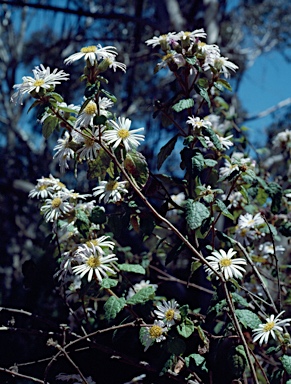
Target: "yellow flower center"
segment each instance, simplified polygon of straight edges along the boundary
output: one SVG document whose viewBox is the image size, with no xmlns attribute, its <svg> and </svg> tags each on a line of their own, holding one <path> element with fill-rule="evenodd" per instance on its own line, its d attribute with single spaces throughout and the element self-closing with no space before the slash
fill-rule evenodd
<svg viewBox="0 0 291 384">
<path fill-rule="evenodd" d="M 97 113 L 97 106 L 95 102 L 90 102 L 90 104 L 89 102 L 85 108 L 84 107 L 84 112 L 89 115 L 93 115 Z"/>
<path fill-rule="evenodd" d="M 105 190 L 106 188 L 106 191 L 112 191 L 117 189 L 118 187 L 118 182 L 114 180 L 110 181 L 106 184 Z"/>
<path fill-rule="evenodd" d="M 252 219 L 248 221 L 247 220 L 247 225 L 250 226 L 254 225 L 254 223 L 255 223 L 253 219 Z"/>
<path fill-rule="evenodd" d="M 94 240 L 90 240 L 86 242 L 86 245 L 91 248 L 93 248 L 93 246 L 98 246 L 99 244 L 98 240 L 96 239 L 92 239 Z"/>
<path fill-rule="evenodd" d="M 198 42 L 198 46 L 201 47 L 203 47 L 207 44 L 204 42 Z"/>
<path fill-rule="evenodd" d="M 38 187 L 39 192 L 40 191 L 45 190 L 47 189 L 47 185 L 42 185 Z"/>
<path fill-rule="evenodd" d="M 157 325 L 153 325 L 155 326 L 152 326 L 149 330 L 150 337 L 155 339 L 159 337 L 163 334 L 163 331 L 161 327 Z"/>
<path fill-rule="evenodd" d="M 120 129 L 119 129 L 117 133 L 117 134 L 121 139 L 125 139 L 129 137 L 130 135 L 129 130 L 128 130 L 124 128 Z"/>
<path fill-rule="evenodd" d="M 95 143 L 94 139 L 88 137 L 84 137 L 84 143 L 86 147 L 92 147 L 94 144 Z"/>
<path fill-rule="evenodd" d="M 169 321 L 173 320 L 175 313 L 174 309 L 170 309 L 165 312 L 165 317 L 167 321 Z"/>
<path fill-rule="evenodd" d="M 263 329 L 266 333 L 267 332 L 273 329 L 275 325 L 275 322 L 274 321 L 270 321 L 272 322 L 268 322 L 264 327 Z"/>
<path fill-rule="evenodd" d="M 91 268 L 96 268 L 100 266 L 101 265 L 100 256 L 92 256 L 94 255 L 90 256 L 86 263 L 87 263 L 87 265 Z"/>
<path fill-rule="evenodd" d="M 62 202 L 61 198 L 57 197 L 58 198 L 54 198 L 52 201 L 52 203 L 51 203 L 53 208 L 59 208 L 62 203 Z"/>
<path fill-rule="evenodd" d="M 247 228 L 243 228 L 245 229 L 241 229 L 240 234 L 241 237 L 246 237 L 249 231 Z"/>
<path fill-rule="evenodd" d="M 86 46 L 88 47 L 83 47 L 81 50 L 82 53 L 92 53 L 96 52 L 96 46 Z"/>
<path fill-rule="evenodd" d="M 35 79 L 34 85 L 35 87 L 39 87 L 43 85 L 45 82 L 43 79 L 37 79 L 36 81 Z"/>
<path fill-rule="evenodd" d="M 231 259 L 226 258 L 222 258 L 219 262 L 222 267 L 229 267 L 232 263 Z"/>
</svg>

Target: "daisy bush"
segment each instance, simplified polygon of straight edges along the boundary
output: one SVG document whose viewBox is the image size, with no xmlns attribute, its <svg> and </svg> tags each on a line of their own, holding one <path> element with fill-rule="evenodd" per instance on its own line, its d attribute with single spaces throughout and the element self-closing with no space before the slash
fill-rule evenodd
<svg viewBox="0 0 291 384">
<path fill-rule="evenodd" d="M 170 382 L 197 383 L 225 383 L 291 383 L 290 320 L 287 307 L 290 300 L 287 280 L 283 277 L 289 266 L 284 264 L 289 245 L 287 239 L 290 234 L 290 206 L 291 186 L 284 174 L 272 179 L 249 149 L 247 139 L 235 120 L 236 113 L 229 113 L 232 107 L 224 99 L 225 92 L 232 92 L 229 79 L 239 68 L 214 45 L 208 45 L 203 28 L 192 31 L 171 32 L 161 36 L 154 36 L 145 42 L 158 59 L 153 72 L 176 81 L 176 92 L 166 100 L 153 101 L 152 112 L 161 131 L 169 123 L 177 130 L 157 151 L 157 170 L 149 170 L 142 146 L 147 143 L 147 132 L 141 124 L 125 114 L 116 116 L 118 98 L 110 92 L 110 85 L 105 75 L 109 71 L 120 71 L 126 77 L 126 65 L 115 60 L 119 53 L 114 46 L 95 45 L 84 47 L 64 60 L 64 65 L 73 65 L 80 59 L 85 66 L 81 79 L 84 86 L 84 96 L 76 106 L 54 90 L 70 77 L 64 70 L 46 68 L 41 64 L 33 69 L 33 76 L 23 76 L 23 83 L 14 85 L 13 103 L 22 103 L 23 97 L 34 99 L 30 109 L 43 107 L 39 118 L 44 138 L 55 141 L 52 155 L 59 168 L 58 178 L 51 174 L 41 176 L 28 196 L 40 205 L 40 217 L 51 230 L 58 266 L 54 276 L 56 288 L 70 310 L 66 338 L 55 332 L 47 347 L 55 347 L 54 365 L 61 355 L 75 369 L 74 373 L 60 371 L 52 380 L 88 383 L 97 383 L 99 366 L 86 372 L 88 366 L 79 359 L 76 365 L 74 350 L 101 348 L 107 357 L 120 359 L 123 364 L 135 365 L 141 378 L 156 372 L 154 383 L 162 376 Z M 78 179 L 81 163 L 87 167 L 87 180 L 82 191 L 72 189 L 60 180 L 71 173 Z M 289 151 L 290 132 L 285 131 L 274 138 L 273 147 Z M 176 174 L 165 174 L 163 170 L 173 152 L 179 153 L 180 161 L 175 167 Z M 100 337 L 102 333 L 110 334 L 113 339 Z M 44 373 L 48 379 L 51 362 Z M 122 355 L 123 346 L 128 355 Z"/>
</svg>

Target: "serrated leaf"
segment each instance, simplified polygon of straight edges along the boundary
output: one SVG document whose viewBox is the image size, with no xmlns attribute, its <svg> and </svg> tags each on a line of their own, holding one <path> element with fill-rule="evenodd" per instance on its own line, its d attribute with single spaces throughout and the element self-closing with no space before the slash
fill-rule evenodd
<svg viewBox="0 0 291 384">
<path fill-rule="evenodd" d="M 203 126 L 202 129 L 202 131 L 204 135 L 209 137 L 209 138 L 217 150 L 222 151 L 223 149 L 223 148 L 218 138 L 216 133 L 212 130 L 212 128 L 207 126 Z"/>
<path fill-rule="evenodd" d="M 100 149 L 98 153 L 98 157 L 92 161 L 88 161 L 88 169 L 87 176 L 89 180 L 100 178 L 100 179 L 104 180 L 108 169 L 110 165 L 111 161 L 111 159 L 107 153 L 102 149 Z"/>
<path fill-rule="evenodd" d="M 201 172 L 203 170 L 204 166 L 204 159 L 203 155 L 200 152 L 196 152 L 192 158 L 192 171 L 194 176 L 195 176 Z"/>
<path fill-rule="evenodd" d="M 118 280 L 109 278 L 105 278 L 100 282 L 100 286 L 103 288 L 109 289 L 116 286 L 118 284 Z"/>
<path fill-rule="evenodd" d="M 219 199 L 216 199 L 215 202 L 220 210 L 221 210 L 221 212 L 224 216 L 230 218 L 228 219 L 234 220 L 234 219 L 233 215 L 229 211 L 223 201 Z"/>
<path fill-rule="evenodd" d="M 195 87 L 196 92 L 207 102 L 209 109 L 211 106 L 211 104 L 207 89 L 205 87 L 198 85 L 200 84 L 195 84 L 194 89 Z"/>
<path fill-rule="evenodd" d="M 202 224 L 203 220 L 209 217 L 210 216 L 210 212 L 206 206 L 199 202 L 197 202 L 191 199 L 187 199 L 185 204 L 186 216 L 186 220 L 191 230 L 193 230 L 199 228 Z"/>
<path fill-rule="evenodd" d="M 44 138 L 48 139 L 53 132 L 57 126 L 58 125 L 58 121 L 57 117 L 53 116 L 48 116 L 45 120 L 42 127 L 42 133 L 44 137 Z"/>
<path fill-rule="evenodd" d="M 253 329 L 258 328 L 258 327 L 261 323 L 261 321 L 259 317 L 253 312 L 247 309 L 238 309 L 234 311 L 239 321 L 245 328 L 249 328 Z"/>
<path fill-rule="evenodd" d="M 135 151 L 129 151 L 131 152 L 127 152 L 124 162 L 124 166 L 127 171 L 131 174 L 139 185 L 143 187 L 146 183 L 148 179 L 149 175 L 149 171 L 145 157 L 139 152 Z"/>
<path fill-rule="evenodd" d="M 186 319 L 182 323 L 177 326 L 177 330 L 179 334 L 185 338 L 186 338 L 190 337 L 193 332 L 195 331 L 195 327 L 193 322 L 188 318 L 184 318 Z"/>
<path fill-rule="evenodd" d="M 181 112 L 181 111 L 186 109 L 191 108 L 194 106 L 194 100 L 191 98 L 187 99 L 183 99 L 181 100 L 177 103 L 172 106 L 172 109 L 176 112 Z"/>
<path fill-rule="evenodd" d="M 189 312 L 189 305 L 187 304 L 184 305 L 179 308 L 180 316 L 181 314 L 181 319 L 184 320 Z"/>
<path fill-rule="evenodd" d="M 197 61 L 197 57 L 195 56 L 191 57 L 192 58 L 188 57 L 185 59 L 187 63 L 191 64 L 189 65 L 194 65 Z"/>
<path fill-rule="evenodd" d="M 244 346 L 239 346 L 235 347 L 232 347 L 229 351 L 227 357 L 227 365 L 230 369 L 233 377 L 236 378 L 240 378 L 243 374 L 247 364 L 247 362 L 243 347 Z"/>
<path fill-rule="evenodd" d="M 160 150 L 157 157 L 157 169 L 159 170 L 164 162 L 170 155 L 174 149 L 176 143 L 178 138 L 178 135 L 176 135 L 168 141 Z"/>
<path fill-rule="evenodd" d="M 121 271 L 128 272 L 136 273 L 141 274 L 145 274 L 146 272 L 144 268 L 140 265 L 136 264 L 129 264 L 125 263 L 123 264 L 119 264 L 118 267 Z"/>
<path fill-rule="evenodd" d="M 208 159 L 204 159 L 204 161 L 205 165 L 209 167 L 213 167 L 217 165 L 217 161 L 216 160 Z"/>
<path fill-rule="evenodd" d="M 291 375 L 291 356 L 285 355 L 283 355 L 280 359 L 284 368 L 289 375 Z"/>
<path fill-rule="evenodd" d="M 126 300 L 123 298 L 118 298 L 114 296 L 110 296 L 109 298 L 104 305 L 105 317 L 105 319 L 109 321 L 110 320 L 115 318 L 120 311 L 124 308 L 126 304 Z"/>
<path fill-rule="evenodd" d="M 232 296 L 233 301 L 241 305 L 242 306 L 249 307 L 250 305 L 247 301 L 247 300 L 243 298 L 243 297 L 238 294 L 234 292 L 233 291 Z"/>
<path fill-rule="evenodd" d="M 127 304 L 132 305 L 144 303 L 149 300 L 150 300 L 154 299 L 155 295 L 155 290 L 154 288 L 150 286 L 151 287 L 145 287 L 141 289 L 135 294 L 130 298 L 127 300 Z"/>
</svg>

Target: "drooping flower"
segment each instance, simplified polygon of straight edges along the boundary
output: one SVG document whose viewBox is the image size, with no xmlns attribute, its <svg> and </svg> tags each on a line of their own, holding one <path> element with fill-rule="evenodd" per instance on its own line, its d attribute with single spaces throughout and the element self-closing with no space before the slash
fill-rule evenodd
<svg viewBox="0 0 291 384">
<path fill-rule="evenodd" d="M 98 281 L 101 282 L 103 278 L 105 278 L 108 276 L 107 273 L 113 274 L 117 273 L 108 265 L 106 265 L 118 260 L 115 254 L 104 255 L 97 252 L 95 247 L 87 246 L 85 243 L 84 246 L 78 251 L 78 255 L 82 260 L 81 264 L 72 268 L 74 274 L 80 274 L 81 278 L 88 274 L 88 282 L 90 282 L 95 274 Z"/>
<path fill-rule="evenodd" d="M 175 324 L 175 321 L 179 321 L 181 317 L 179 309 L 178 310 L 179 304 L 173 299 L 169 301 L 168 302 L 164 300 L 163 299 L 162 303 L 157 304 L 157 310 L 153 310 L 158 319 L 161 320 L 169 327 Z"/>
<path fill-rule="evenodd" d="M 275 339 L 277 338 L 276 331 L 280 333 L 284 331 L 282 327 L 286 326 L 290 326 L 290 324 L 291 318 L 281 320 L 280 317 L 285 311 L 281 311 L 275 318 L 275 315 L 273 314 L 266 318 L 265 323 L 260 324 L 257 328 L 253 330 L 253 340 L 254 342 L 259 341 L 260 346 L 264 343 L 267 343 L 270 336 L 270 335 Z"/>
<path fill-rule="evenodd" d="M 57 220 L 68 213 L 73 209 L 73 206 L 69 203 L 61 192 L 57 192 L 52 198 L 48 199 L 46 199 L 44 204 L 41 208 L 41 211 L 44 215 L 45 220 L 48 222 L 53 222 Z"/>
<path fill-rule="evenodd" d="M 70 64 L 74 62 L 83 58 L 86 62 L 87 59 L 90 63 L 92 67 L 94 64 L 97 61 L 108 58 L 114 58 L 118 54 L 115 47 L 114 46 L 110 46 L 102 47 L 99 43 L 96 47 L 95 45 L 83 47 L 80 51 L 71 55 L 67 58 L 64 61 L 65 64 Z"/>
<path fill-rule="evenodd" d="M 75 135 L 75 140 L 77 143 L 81 143 L 84 145 L 79 149 L 77 151 L 78 156 L 79 154 L 79 159 L 82 160 L 84 159 L 89 160 L 93 160 L 97 157 L 98 151 L 99 151 L 101 147 L 99 143 L 104 127 L 99 128 L 98 126 L 92 128 L 92 131 L 88 128 L 83 130 L 82 132 L 77 135 Z"/>
<path fill-rule="evenodd" d="M 178 40 L 179 38 L 176 32 L 170 32 L 170 33 L 159 36 L 154 36 L 153 38 L 149 39 L 146 41 L 145 42 L 148 46 L 151 45 L 154 47 L 155 47 L 158 45 L 160 45 L 165 48 L 166 46 L 167 48 L 169 47 L 169 43 L 173 40 Z"/>
<path fill-rule="evenodd" d="M 62 70 L 55 69 L 51 74 L 50 67 L 45 68 L 41 63 L 40 67 L 36 67 L 32 70 L 34 77 L 29 76 L 25 76 L 21 79 L 24 81 L 20 84 L 16 84 L 12 87 L 17 90 L 11 97 L 11 101 L 15 103 L 20 102 L 18 103 L 22 104 L 23 96 L 33 91 L 39 93 L 41 89 L 46 90 L 56 86 L 56 85 L 61 83 L 61 81 L 65 81 L 69 80 L 69 75 Z"/>
<path fill-rule="evenodd" d="M 124 181 L 118 182 L 119 177 L 114 180 L 106 181 L 100 181 L 98 186 L 94 188 L 93 189 L 93 196 L 99 196 L 99 204 L 103 199 L 105 204 L 106 204 L 111 201 L 115 203 L 121 200 L 122 200 L 122 194 L 124 194 L 128 193 L 128 191 L 125 187 L 127 183 L 128 182 Z"/>
<path fill-rule="evenodd" d="M 226 137 L 222 137 L 222 136 L 216 134 L 217 137 L 223 149 L 224 150 L 229 149 L 232 145 L 233 147 L 233 143 L 230 139 L 234 136 L 232 135 L 230 135 Z M 214 147 L 214 145 L 212 141 L 211 141 L 209 137 L 205 136 L 204 138 L 205 138 L 206 143 L 208 146 L 208 148 L 210 148 Z"/>
<path fill-rule="evenodd" d="M 142 331 L 142 338 L 143 344 L 145 347 L 144 351 L 146 351 L 154 342 L 158 342 L 158 343 L 166 339 L 165 335 L 164 335 L 168 330 L 168 328 L 163 321 L 159 320 L 155 320 L 153 326 L 149 327 L 144 327 L 147 329 Z"/>
<path fill-rule="evenodd" d="M 109 121 L 109 123 L 113 129 L 112 130 L 108 130 L 104 132 L 103 138 L 109 145 L 114 143 L 113 148 L 116 148 L 122 143 L 127 151 L 134 149 L 141 143 L 139 142 L 144 140 L 144 135 L 136 133 L 144 130 L 144 128 L 140 128 L 130 131 L 131 121 L 130 119 L 122 117 L 118 117 L 118 123 L 112 120 Z"/>
<path fill-rule="evenodd" d="M 71 138 L 68 132 L 66 130 L 63 138 L 59 138 L 57 141 L 58 144 L 54 147 L 54 151 L 56 151 L 55 156 L 54 154 L 53 158 L 58 160 L 61 172 L 62 173 L 64 173 L 67 168 L 69 168 L 69 166 L 67 162 L 68 160 L 74 158 L 75 153 L 70 147 Z"/>
<path fill-rule="evenodd" d="M 225 77 L 225 78 L 229 78 L 230 74 L 229 70 L 231 70 L 235 72 L 238 68 L 238 66 L 230 61 L 227 57 L 218 56 L 217 53 L 212 53 L 208 55 L 207 55 L 204 63 L 202 67 L 203 67 L 204 71 L 208 71 L 211 67 L 215 68 L 219 73 L 223 73 Z"/>
<path fill-rule="evenodd" d="M 225 279 L 228 280 L 233 277 L 240 279 L 243 277 L 242 272 L 245 272 L 245 269 L 241 266 L 247 264 L 245 259 L 241 258 L 231 259 L 237 252 L 230 248 L 226 253 L 222 248 L 218 251 L 212 251 L 212 255 L 206 257 L 206 259 L 215 271 L 222 273 Z M 209 267 L 206 267 L 206 271 L 210 276 L 214 273 Z"/>
</svg>

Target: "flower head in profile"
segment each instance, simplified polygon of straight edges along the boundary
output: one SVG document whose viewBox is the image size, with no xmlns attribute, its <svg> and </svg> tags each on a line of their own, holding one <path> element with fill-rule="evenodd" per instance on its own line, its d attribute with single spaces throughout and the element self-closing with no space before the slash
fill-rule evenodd
<svg viewBox="0 0 291 384">
<path fill-rule="evenodd" d="M 259 341 L 260 346 L 264 343 L 267 343 L 270 336 L 271 335 L 273 339 L 277 338 L 276 332 L 280 332 L 279 333 L 283 332 L 283 328 L 282 327 L 286 326 L 290 326 L 290 324 L 291 318 L 281 320 L 280 317 L 285 311 L 281 311 L 276 317 L 273 314 L 266 318 L 265 323 L 260 324 L 257 328 L 253 330 L 253 340 L 254 342 Z"/>
<path fill-rule="evenodd" d="M 238 258 L 234 259 L 232 258 L 237 252 L 230 248 L 226 253 L 222 248 L 218 251 L 213 251 L 211 255 L 206 257 L 206 259 L 212 267 L 212 268 L 218 272 L 221 272 L 226 280 L 233 278 L 241 279 L 243 276 L 242 271 L 244 274 L 245 270 L 241 265 L 246 265 L 246 261 L 242 258 Z M 214 273 L 209 267 L 206 267 L 206 271 L 210 276 Z"/>
<path fill-rule="evenodd" d="M 291 130 L 286 129 L 285 131 L 280 132 L 276 135 L 272 141 L 273 147 L 275 148 L 279 148 L 283 149 L 286 148 L 286 147 L 289 142 L 289 146 L 291 142 Z"/>
<path fill-rule="evenodd" d="M 95 62 L 104 59 L 109 58 L 113 58 L 118 55 L 117 54 L 116 48 L 114 46 L 110 46 L 102 47 L 99 43 L 96 47 L 95 45 L 83 47 L 80 51 L 71 55 L 67 58 L 64 61 L 65 64 L 70 64 L 83 58 L 86 62 L 87 60 L 90 62 L 91 66 L 94 66 Z"/>
<path fill-rule="evenodd" d="M 113 147 L 115 149 L 122 143 L 127 151 L 134 149 L 141 143 L 139 142 L 144 140 L 144 135 L 137 133 L 145 129 L 144 128 L 140 128 L 130 131 L 131 121 L 129 118 L 119 117 L 117 122 L 110 120 L 109 123 L 113 129 L 104 132 L 103 139 L 109 144 L 114 144 Z"/>
<path fill-rule="evenodd" d="M 221 136 L 216 134 L 216 136 L 219 141 L 221 145 L 223 150 L 227 150 L 228 149 L 232 146 L 233 146 L 233 142 L 230 140 L 233 136 L 234 135 L 230 135 L 226 137 Z M 213 148 L 214 146 L 213 142 L 211 141 L 209 137 L 205 136 L 205 140 L 208 147 L 209 148 Z"/>
<path fill-rule="evenodd" d="M 75 141 L 78 143 L 83 144 L 81 148 L 77 150 L 77 154 L 79 155 L 79 159 L 82 160 L 86 159 L 87 160 L 93 160 L 97 157 L 98 151 L 99 151 L 101 147 L 99 143 L 100 139 L 100 135 L 101 135 L 104 129 L 104 127 L 98 128 L 100 127 L 96 126 L 91 129 L 88 128 L 83 130 L 82 133 L 78 133 L 78 135 L 75 135 Z"/>
<path fill-rule="evenodd" d="M 36 67 L 32 70 L 34 77 L 29 76 L 25 76 L 21 79 L 24 81 L 20 84 L 16 84 L 12 87 L 17 90 L 11 97 L 11 101 L 15 103 L 20 102 L 18 103 L 22 104 L 23 96 L 34 91 L 34 92 L 38 93 L 42 90 L 47 90 L 56 86 L 56 85 L 61 83 L 61 81 L 65 81 L 69 80 L 69 75 L 62 70 L 55 69 L 51 74 L 50 67 L 45 68 L 41 63 L 40 67 Z"/>
<path fill-rule="evenodd" d="M 161 320 L 169 327 L 175 324 L 175 322 L 180 320 L 181 318 L 180 312 L 178 308 L 179 306 L 177 302 L 173 299 L 169 301 L 168 302 L 164 300 L 163 299 L 162 303 L 157 304 L 157 310 L 153 310 L 158 319 Z"/>
<path fill-rule="evenodd" d="M 115 254 L 103 255 L 98 252 L 95 247 L 88 246 L 85 244 L 78 252 L 78 256 L 82 260 L 80 265 L 72 267 L 72 269 L 74 274 L 80 274 L 81 278 L 88 274 L 88 282 L 90 282 L 95 274 L 96 279 L 101 283 L 102 279 L 107 277 L 107 273 L 114 274 L 116 273 L 108 264 L 118 260 Z"/>
<path fill-rule="evenodd" d="M 195 42 L 200 38 L 206 38 L 207 36 L 207 35 L 202 27 L 201 29 L 198 29 L 191 32 L 187 31 L 186 32 L 182 31 L 178 33 L 178 36 L 181 41 L 188 39 L 193 42 Z"/>
<path fill-rule="evenodd" d="M 124 194 L 128 193 L 128 191 L 125 187 L 127 183 L 128 182 L 124 181 L 118 182 L 119 177 L 114 180 L 106 181 L 101 181 L 97 187 L 93 188 L 93 196 L 98 196 L 99 198 L 99 204 L 103 199 L 105 204 L 111 201 L 115 203 L 122 200 L 122 194 Z"/>
<path fill-rule="evenodd" d="M 171 42 L 171 41 L 175 41 L 179 39 L 178 34 L 177 36 L 176 32 L 170 32 L 170 33 L 158 36 L 154 36 L 154 37 L 145 41 L 145 42 L 148 46 L 150 45 L 154 47 L 161 45 L 162 48 L 166 48 L 168 49 Z"/>
<path fill-rule="evenodd" d="M 143 344 L 145 347 L 144 351 L 146 351 L 154 342 L 158 342 L 158 343 L 166 339 L 165 335 L 164 335 L 168 330 L 168 328 L 163 321 L 159 320 L 155 320 L 153 325 L 149 327 L 145 327 L 145 329 L 142 329 L 142 340 Z"/>
<path fill-rule="evenodd" d="M 114 242 L 109 240 L 109 236 L 104 236 L 104 235 L 100 237 L 95 239 L 90 240 L 86 242 L 86 246 L 93 249 L 98 253 L 103 255 L 108 249 L 113 250 L 115 246 Z M 78 248 L 81 250 L 83 245 Z"/>
<path fill-rule="evenodd" d="M 211 67 L 215 68 L 218 72 L 219 73 L 223 73 L 225 77 L 225 78 L 229 78 L 230 74 L 229 70 L 233 71 L 234 73 L 238 68 L 238 66 L 230 61 L 227 57 L 222 57 L 218 52 L 214 52 L 212 53 L 207 55 L 204 63 L 202 67 L 203 67 L 204 71 L 208 71 Z"/>
<path fill-rule="evenodd" d="M 56 151 L 56 152 L 53 158 L 58 160 L 61 172 L 63 174 L 68 167 L 69 169 L 68 160 L 74 158 L 74 152 L 70 147 L 71 138 L 68 132 L 66 130 L 63 138 L 59 138 L 57 141 L 57 145 L 54 147 L 54 151 Z"/>
</svg>

